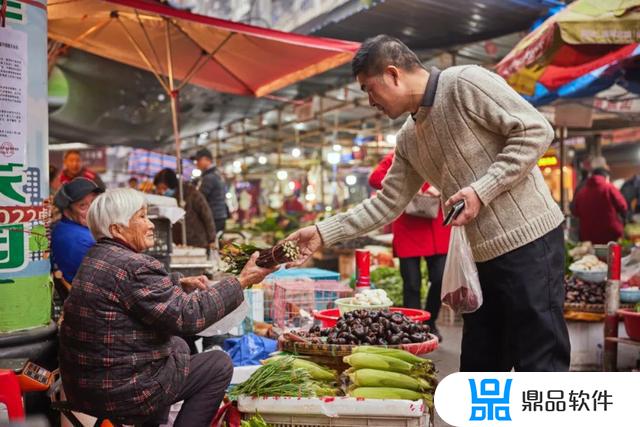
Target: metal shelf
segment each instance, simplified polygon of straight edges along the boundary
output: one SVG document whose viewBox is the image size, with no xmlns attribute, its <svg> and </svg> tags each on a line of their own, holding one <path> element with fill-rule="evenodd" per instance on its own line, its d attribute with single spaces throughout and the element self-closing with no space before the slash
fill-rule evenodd
<svg viewBox="0 0 640 427">
<path fill-rule="evenodd" d="M 620 344 L 625 344 L 629 345 L 638 346 L 640 347 L 640 341 L 638 341 L 632 340 L 628 338 L 610 337 L 606 337 L 606 341 L 613 342 Z"/>
</svg>

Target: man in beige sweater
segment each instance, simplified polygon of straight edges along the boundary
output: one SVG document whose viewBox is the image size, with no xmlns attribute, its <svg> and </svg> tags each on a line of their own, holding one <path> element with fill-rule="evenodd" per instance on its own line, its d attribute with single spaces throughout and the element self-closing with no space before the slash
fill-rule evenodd
<svg viewBox="0 0 640 427">
<path fill-rule="evenodd" d="M 459 66 L 440 71 L 436 69 L 426 70 L 415 54 L 397 39 L 382 35 L 365 41 L 352 61 L 353 73 L 369 97 L 370 104 L 392 118 L 411 112 L 398 134 L 394 161 L 376 198 L 366 200 L 346 213 L 336 215 L 314 226 L 303 228 L 288 238 L 299 240 L 305 260 L 318 249 L 364 234 L 393 220 L 400 214 L 426 180 L 440 190 L 447 207 L 460 200 L 465 200 L 465 208 L 452 225 L 464 226 L 474 255 L 483 292 L 484 304 L 478 311 L 465 315 L 460 366 L 461 371 L 565 371 L 569 369 L 570 346 L 563 310 L 564 295 L 563 276 L 564 270 L 563 215 L 551 195 L 536 164 L 553 139 L 553 130 L 543 116 L 509 87 L 502 78 L 478 66 Z"/>
</svg>

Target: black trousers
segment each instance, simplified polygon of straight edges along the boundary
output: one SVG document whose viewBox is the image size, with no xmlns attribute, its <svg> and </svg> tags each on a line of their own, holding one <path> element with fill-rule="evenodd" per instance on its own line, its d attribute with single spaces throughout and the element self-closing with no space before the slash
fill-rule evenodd
<svg viewBox="0 0 640 427">
<path fill-rule="evenodd" d="M 233 373 L 233 365 L 229 356 L 224 351 L 211 351 L 190 356 L 190 370 L 182 389 L 173 403 L 183 401 L 181 409 L 174 423 L 174 427 L 209 427 L 224 397 L 226 390 L 230 383 Z M 154 416 L 150 417 L 146 422 L 135 424 L 139 427 L 156 427 L 161 424 L 166 424 L 170 408 L 166 407 Z"/>
<path fill-rule="evenodd" d="M 421 257 L 411 257 L 409 258 L 400 258 L 400 270 L 403 281 L 403 306 L 407 308 L 421 309 L 420 298 L 420 291 L 422 280 L 420 268 L 420 263 Z M 439 314 L 441 303 L 441 292 L 442 280 L 446 259 L 446 255 L 433 255 L 435 256 L 424 257 L 427 263 L 429 279 L 431 283 L 428 292 L 425 309 L 431 313 L 431 318 L 427 323 L 434 326 Z"/>
<path fill-rule="evenodd" d="M 191 356 L 190 371 L 183 388 L 175 401 L 184 401 L 173 427 L 208 427 L 217 412 L 233 374 L 233 366 L 230 358 L 224 351 L 212 351 Z"/>
<path fill-rule="evenodd" d="M 219 219 L 214 219 L 215 229 L 216 227 L 216 233 L 218 233 L 221 231 L 223 231 L 224 232 L 226 224 L 226 218 L 217 218 Z"/>
<path fill-rule="evenodd" d="M 517 371 L 568 371 L 570 362 L 570 344 L 567 327 L 563 315 L 563 306 L 565 293 L 563 280 L 564 270 L 564 241 L 562 228 L 558 227 L 535 241 L 489 261 L 476 263 L 483 294 L 483 304 L 477 312 L 463 315 L 464 322 L 460 366 L 460 371 L 509 371 L 513 368 Z"/>
</svg>

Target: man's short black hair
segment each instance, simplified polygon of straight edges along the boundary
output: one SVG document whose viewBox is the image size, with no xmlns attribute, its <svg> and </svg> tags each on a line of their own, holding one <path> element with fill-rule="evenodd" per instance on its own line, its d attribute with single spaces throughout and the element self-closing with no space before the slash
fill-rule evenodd
<svg viewBox="0 0 640 427">
<path fill-rule="evenodd" d="M 610 173 L 607 169 L 603 168 L 597 168 L 592 171 L 592 175 L 594 175 L 608 177 L 610 176 Z"/>
<path fill-rule="evenodd" d="M 421 62 L 415 53 L 408 48 L 403 42 L 396 38 L 386 35 L 378 35 L 364 41 L 355 55 L 352 61 L 352 71 L 354 78 L 363 73 L 368 76 L 377 74 L 383 71 L 386 66 L 393 65 L 399 68 L 410 71 L 419 68 L 424 68 Z"/>
<path fill-rule="evenodd" d="M 172 189 L 176 189 L 178 186 L 178 179 L 174 170 L 170 168 L 163 168 L 154 178 L 154 186 L 161 184 L 165 184 L 168 188 Z"/>
<path fill-rule="evenodd" d="M 197 160 L 198 160 L 203 157 L 205 157 L 212 161 L 213 161 L 213 157 L 211 151 L 205 148 L 202 148 L 196 152 L 194 159 Z"/>
<path fill-rule="evenodd" d="M 79 156 L 81 156 L 81 155 L 80 151 L 75 149 L 70 149 L 72 150 L 69 150 L 64 153 L 63 160 L 66 160 L 70 155 L 75 154 Z"/>
</svg>

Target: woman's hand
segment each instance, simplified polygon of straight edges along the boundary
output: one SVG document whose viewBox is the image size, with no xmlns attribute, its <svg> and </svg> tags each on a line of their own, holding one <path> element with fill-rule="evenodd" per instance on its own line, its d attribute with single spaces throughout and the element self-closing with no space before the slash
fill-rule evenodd
<svg viewBox="0 0 640 427">
<path fill-rule="evenodd" d="M 185 292 L 190 292 L 197 289 L 207 290 L 207 282 L 208 280 L 206 276 L 202 275 L 200 276 L 184 277 L 179 280 L 179 282 Z"/>
<path fill-rule="evenodd" d="M 259 252 L 254 252 L 247 263 L 243 269 L 238 276 L 238 279 L 243 289 L 251 286 L 258 283 L 262 282 L 265 277 L 276 269 L 276 267 L 269 269 L 260 267 L 256 265 L 256 261 L 259 255 Z"/>
</svg>

